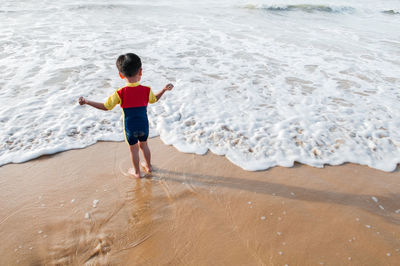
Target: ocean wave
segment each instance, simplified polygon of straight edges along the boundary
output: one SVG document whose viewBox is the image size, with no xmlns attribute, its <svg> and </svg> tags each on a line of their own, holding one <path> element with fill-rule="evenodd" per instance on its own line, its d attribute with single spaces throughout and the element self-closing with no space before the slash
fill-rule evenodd
<svg viewBox="0 0 400 266">
<path fill-rule="evenodd" d="M 117 88 L 123 85 L 114 66 L 115 59 L 120 53 L 132 51 L 142 56 L 146 71 L 142 82 L 157 91 L 168 82 L 174 82 L 175 88 L 158 103 L 148 108 L 151 135 L 160 137 L 166 144 L 174 145 L 179 151 L 203 154 L 208 150 L 219 155 L 224 155 L 235 164 L 247 170 L 261 170 L 278 165 L 293 166 L 294 161 L 313 166 L 335 165 L 347 162 L 358 163 L 386 171 L 394 171 L 400 161 L 400 91 L 400 72 L 396 58 L 398 50 L 398 24 L 395 17 L 381 14 L 383 10 L 399 10 L 396 5 L 364 5 L 365 2 L 353 3 L 357 13 L 342 22 L 341 15 L 327 13 L 331 9 L 313 9 L 326 19 L 309 19 L 310 13 L 297 11 L 300 16 L 294 16 L 289 12 L 271 11 L 280 16 L 264 16 L 265 11 L 258 7 L 262 15 L 250 17 L 248 11 L 230 2 L 223 5 L 207 2 L 195 10 L 192 5 L 159 0 L 149 4 L 143 1 L 125 2 L 111 5 L 109 1 L 81 1 L 34 2 L 30 0 L 29 5 L 11 2 L 0 9 L 21 12 L 11 16 L 0 13 L 0 19 L 6 30 L 0 35 L 0 76 L 8 77 L 0 81 L 0 104 L 4 107 L 0 111 L 0 164 L 23 162 L 45 154 L 85 147 L 102 140 L 123 141 L 121 111 L 101 112 L 95 109 L 78 105 L 77 98 L 81 95 L 97 101 L 105 100 Z M 129 25 L 120 32 L 121 25 Z"/>
<path fill-rule="evenodd" d="M 133 7 L 129 5 L 117 4 L 72 4 L 68 5 L 58 5 L 35 8 L 31 8 L 11 9 L 0 10 L 0 14 L 3 13 L 21 13 L 44 12 L 57 12 L 57 10 L 64 9 L 64 10 L 73 11 L 89 11 L 110 10 L 123 9 L 131 7 Z"/>
<path fill-rule="evenodd" d="M 385 10 L 381 12 L 387 14 L 392 15 L 400 15 L 400 11 L 391 9 L 392 10 Z"/>
<path fill-rule="evenodd" d="M 69 6 L 68 10 L 112 10 L 126 8 L 132 7 L 130 5 L 122 4 L 80 4 L 76 5 L 73 5 Z"/>
<path fill-rule="evenodd" d="M 71 4 L 67 5 L 67 9 L 73 11 L 104 11 L 111 10 L 109 11 L 120 10 L 135 10 L 138 8 L 166 8 L 171 7 L 167 4 L 157 3 L 142 3 L 135 2 L 131 3 L 117 3 L 113 4 L 105 3 L 91 3 Z"/>
<path fill-rule="evenodd" d="M 323 5 L 303 4 L 300 4 L 296 5 L 246 5 L 245 8 L 250 9 L 260 9 L 265 10 L 271 12 L 279 12 L 294 11 L 298 11 L 310 13 L 318 12 L 335 13 L 353 13 L 355 12 L 355 8 L 348 6 L 333 6 Z"/>
</svg>

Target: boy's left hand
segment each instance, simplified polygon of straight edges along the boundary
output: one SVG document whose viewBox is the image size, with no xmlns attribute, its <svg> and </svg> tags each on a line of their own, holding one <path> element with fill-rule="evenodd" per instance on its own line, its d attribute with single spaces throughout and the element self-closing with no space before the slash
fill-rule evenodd
<svg viewBox="0 0 400 266">
<path fill-rule="evenodd" d="M 87 102 L 85 98 L 84 97 L 80 97 L 78 101 L 80 105 L 88 104 L 87 103 Z"/>
</svg>

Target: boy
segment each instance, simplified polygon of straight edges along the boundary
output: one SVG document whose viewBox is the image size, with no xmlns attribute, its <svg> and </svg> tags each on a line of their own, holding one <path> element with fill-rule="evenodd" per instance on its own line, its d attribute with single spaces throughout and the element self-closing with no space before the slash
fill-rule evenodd
<svg viewBox="0 0 400 266">
<path fill-rule="evenodd" d="M 120 88 L 111 95 L 103 105 L 103 103 L 86 100 L 83 96 L 79 98 L 79 104 L 83 105 L 87 104 L 98 109 L 107 111 L 112 109 L 119 103 L 123 112 L 123 120 L 125 139 L 129 145 L 133 169 L 129 169 L 129 173 L 135 177 L 140 179 L 139 156 L 139 148 L 142 152 L 145 162 L 142 166 L 147 173 L 152 173 L 151 158 L 151 154 L 147 142 L 149 131 L 147 112 L 147 107 L 148 103 L 155 103 L 161 98 L 164 92 L 173 88 L 173 84 L 167 84 L 161 91 L 156 94 L 153 93 L 150 87 L 139 85 L 142 74 L 141 59 L 135 54 L 129 53 L 124 55 L 120 55 L 116 62 L 120 77 L 127 82 L 126 86 Z"/>
</svg>

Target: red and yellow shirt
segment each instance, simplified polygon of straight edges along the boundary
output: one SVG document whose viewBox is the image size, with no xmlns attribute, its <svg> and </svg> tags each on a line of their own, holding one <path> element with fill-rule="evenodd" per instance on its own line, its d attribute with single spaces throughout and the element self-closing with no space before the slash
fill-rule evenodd
<svg viewBox="0 0 400 266">
<path fill-rule="evenodd" d="M 143 107 L 148 105 L 148 103 L 153 103 L 157 102 L 157 99 L 150 87 L 140 85 L 138 81 L 135 83 L 128 83 L 123 87 L 116 90 L 107 100 L 104 105 L 108 110 L 112 110 L 117 104 L 120 104 L 121 108 Z"/>
</svg>

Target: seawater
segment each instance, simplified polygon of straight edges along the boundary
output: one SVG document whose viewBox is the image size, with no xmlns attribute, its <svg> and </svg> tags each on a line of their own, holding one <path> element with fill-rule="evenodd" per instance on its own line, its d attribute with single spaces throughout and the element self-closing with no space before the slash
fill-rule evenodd
<svg viewBox="0 0 400 266">
<path fill-rule="evenodd" d="M 202 154 L 208 151 L 225 156 L 236 165 L 248 170 L 260 170 L 278 165 L 291 167 L 295 161 L 318 167 L 352 162 L 387 171 L 393 171 L 400 161 L 400 2 L 371 0 L 334 1 L 217 1 L 164 0 L 146 1 L 120 1 L 90 0 L 60 1 L 2 0 L 0 11 L 0 165 L 12 162 L 21 162 L 43 155 L 76 148 L 83 148 L 100 140 L 123 141 L 120 107 L 108 113 L 78 105 L 77 100 L 80 95 L 96 101 L 103 101 L 116 89 L 124 85 L 118 76 L 115 66 L 117 55 L 132 51 L 142 57 L 144 74 L 142 82 L 157 91 L 170 81 L 175 84 L 174 90 L 166 94 L 162 100 L 148 108 L 152 136 L 159 135 L 165 143 L 174 145 L 179 151 Z"/>
</svg>

